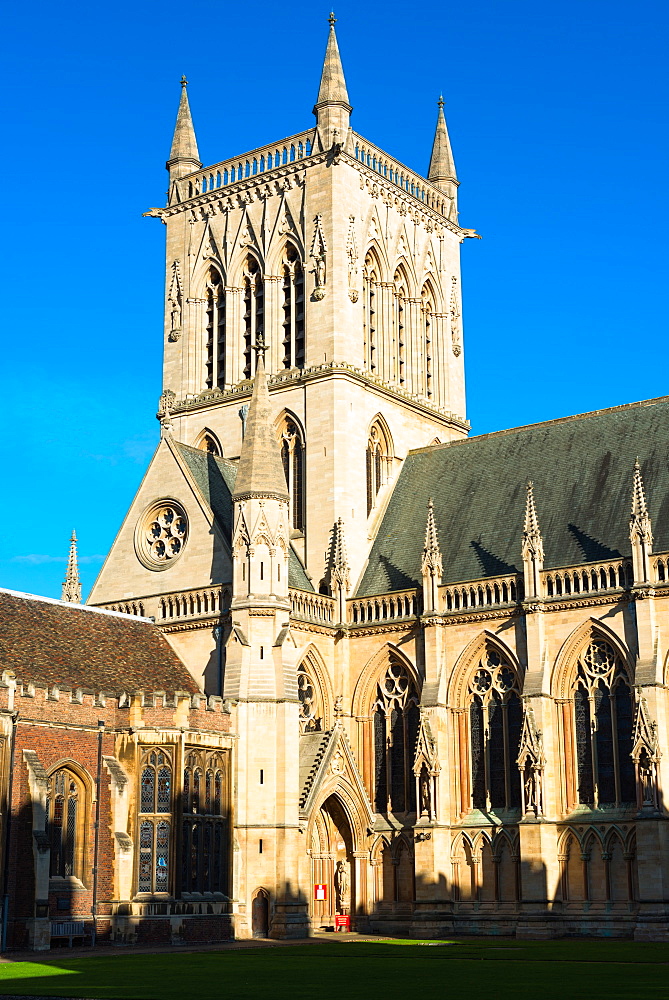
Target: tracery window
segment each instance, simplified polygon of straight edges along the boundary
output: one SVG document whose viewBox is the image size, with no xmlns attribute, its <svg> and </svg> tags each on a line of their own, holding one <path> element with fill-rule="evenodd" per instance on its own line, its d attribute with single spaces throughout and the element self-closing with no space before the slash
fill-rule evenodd
<svg viewBox="0 0 669 1000">
<path fill-rule="evenodd" d="M 491 809 L 520 808 L 521 802 L 519 769 L 517 764 L 523 717 L 517 674 L 510 662 L 496 649 L 487 648 L 480 657 L 469 684 L 469 707 L 471 774 L 471 806 L 486 812 Z"/>
<path fill-rule="evenodd" d="M 323 705 L 318 683 L 314 679 L 313 673 L 309 668 L 308 661 L 303 661 L 298 667 L 297 677 L 298 683 L 298 694 L 300 705 L 299 723 L 301 733 L 310 732 L 321 732 L 323 728 Z"/>
<path fill-rule="evenodd" d="M 244 378 L 249 379 L 254 375 L 254 353 L 252 348 L 259 334 L 264 336 L 264 286 L 263 279 L 258 262 L 253 256 L 249 255 L 246 260 L 243 275 L 244 309 Z"/>
<path fill-rule="evenodd" d="M 298 252 L 292 244 L 287 244 L 284 255 L 282 269 L 283 319 L 283 368 L 304 367 L 305 355 L 304 296 L 304 274 Z"/>
<path fill-rule="evenodd" d="M 433 394 L 433 358 L 435 354 L 434 346 L 435 322 L 434 324 L 435 302 L 433 291 L 428 282 L 423 287 L 421 295 L 422 339 L 423 369 L 423 390 L 427 398 L 431 398 Z"/>
<path fill-rule="evenodd" d="M 363 307 L 365 367 L 371 372 L 375 372 L 377 368 L 377 290 L 379 279 L 379 267 L 375 255 L 370 251 L 366 254 L 363 270 Z"/>
<path fill-rule="evenodd" d="M 143 754 L 141 768 L 139 824 L 138 892 L 170 892 L 170 854 L 172 823 L 172 802 L 173 772 L 171 750 L 153 748 Z"/>
<path fill-rule="evenodd" d="M 377 494 L 388 479 L 391 459 L 391 451 L 388 438 L 381 424 L 377 421 L 371 426 L 366 453 L 367 516 L 369 516 L 376 502 Z"/>
<path fill-rule="evenodd" d="M 578 801 L 595 807 L 623 802 L 628 803 L 636 800 L 634 765 L 631 757 L 633 738 L 633 706 L 629 681 L 621 657 L 610 643 L 594 636 L 579 656 L 574 687 L 574 719 L 577 771 Z"/>
<path fill-rule="evenodd" d="M 187 892 L 227 892 L 227 825 L 228 803 L 226 759 L 222 753 L 202 750 L 187 751 L 184 768 L 182 797 L 183 809 L 181 890 Z"/>
<path fill-rule="evenodd" d="M 68 768 L 62 768 L 53 773 L 48 779 L 47 808 L 47 831 L 50 847 L 50 877 L 81 877 L 81 859 L 83 844 L 83 829 L 85 805 L 84 789 L 80 780 Z"/>
<path fill-rule="evenodd" d="M 406 308 L 407 290 L 407 283 L 406 274 L 403 268 L 399 268 L 395 271 L 394 280 L 394 311 L 397 369 L 396 376 L 399 383 L 404 385 L 406 378 L 406 369 L 405 364 L 406 358 L 407 316 Z"/>
<path fill-rule="evenodd" d="M 304 442 L 298 425 L 288 417 L 284 422 L 281 431 L 280 441 L 282 462 L 289 494 L 290 506 L 290 516 L 292 528 L 298 531 L 304 531 Z"/>
<path fill-rule="evenodd" d="M 206 313 L 207 317 L 206 338 L 206 385 L 208 389 L 216 388 L 225 389 L 226 373 L 226 323 L 225 290 L 224 283 L 220 274 L 216 268 L 211 267 L 207 276 L 206 289 Z"/>
<path fill-rule="evenodd" d="M 392 660 L 377 688 L 376 700 L 373 709 L 374 755 L 374 797 L 375 807 L 378 812 L 410 812 L 416 810 L 415 778 L 412 768 L 419 728 L 419 697 L 416 687 L 405 666 L 397 660 Z"/>
</svg>

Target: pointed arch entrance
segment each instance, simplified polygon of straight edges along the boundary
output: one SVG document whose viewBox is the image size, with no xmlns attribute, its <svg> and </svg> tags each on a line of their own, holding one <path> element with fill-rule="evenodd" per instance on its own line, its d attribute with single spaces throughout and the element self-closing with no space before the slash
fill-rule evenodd
<svg viewBox="0 0 669 1000">
<path fill-rule="evenodd" d="M 356 881 L 356 868 L 354 860 L 354 835 L 345 807 L 337 794 L 331 794 L 325 800 L 316 814 L 312 827 L 311 848 L 312 884 L 326 886 L 326 900 L 311 900 L 311 921 L 315 928 L 334 926 L 336 914 L 355 914 L 358 888 Z"/>
</svg>

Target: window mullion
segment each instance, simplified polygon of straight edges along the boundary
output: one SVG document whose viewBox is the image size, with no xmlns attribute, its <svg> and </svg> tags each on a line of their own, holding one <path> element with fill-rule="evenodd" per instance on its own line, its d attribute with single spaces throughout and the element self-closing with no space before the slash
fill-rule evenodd
<svg viewBox="0 0 669 1000">
<path fill-rule="evenodd" d="M 615 795 L 615 803 L 617 807 L 622 799 L 621 789 L 620 766 L 618 747 L 617 718 L 617 698 L 615 688 L 609 688 L 609 709 L 611 716 L 612 748 L 614 771 Z"/>
</svg>

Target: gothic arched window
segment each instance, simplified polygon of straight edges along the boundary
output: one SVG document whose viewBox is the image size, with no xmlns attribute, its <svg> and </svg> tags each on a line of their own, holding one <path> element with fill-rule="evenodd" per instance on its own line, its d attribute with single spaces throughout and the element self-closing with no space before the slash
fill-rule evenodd
<svg viewBox="0 0 669 1000">
<path fill-rule="evenodd" d="M 291 525 L 294 530 L 304 531 L 304 443 L 302 435 L 296 423 L 287 417 L 282 425 L 280 437 L 281 456 L 289 494 L 290 504 L 290 515 Z"/>
<path fill-rule="evenodd" d="M 283 322 L 283 368 L 303 368 L 305 361 L 304 289 L 304 277 L 302 265 L 297 251 L 293 245 L 288 243 L 284 253 L 282 268 Z"/>
<path fill-rule="evenodd" d="M 225 292 L 224 283 L 220 274 L 216 268 L 212 267 L 208 271 L 206 286 L 206 313 L 207 317 L 206 338 L 206 385 L 208 389 L 216 388 L 225 389 L 226 373 L 226 325 Z"/>
<path fill-rule="evenodd" d="M 253 377 L 254 371 L 254 353 L 252 349 L 259 335 L 264 336 L 264 286 L 262 274 L 258 262 L 253 256 L 249 255 L 246 260 L 243 273 L 244 329 L 244 378 L 249 379 Z"/>
<path fill-rule="evenodd" d="M 408 283 L 405 270 L 402 266 L 395 271 L 394 280 L 394 317 L 396 348 L 397 368 L 396 376 L 400 385 L 404 384 L 406 379 L 406 341 L 408 333 L 406 304 Z"/>
<path fill-rule="evenodd" d="M 485 811 L 492 809 L 520 808 L 521 802 L 519 769 L 517 763 L 522 727 L 523 712 L 519 695 L 520 687 L 516 672 L 510 662 L 497 649 L 487 648 L 478 660 L 469 684 L 469 714 L 471 781 L 471 807 Z"/>
<path fill-rule="evenodd" d="M 172 821 L 172 787 L 173 775 L 170 751 L 159 748 L 152 748 L 143 754 L 141 769 L 139 832 L 138 892 L 169 892 L 170 880 L 170 856 Z"/>
<path fill-rule="evenodd" d="M 378 360 L 376 355 L 377 347 L 377 291 L 380 270 L 377 258 L 371 250 L 366 254 L 363 270 L 363 311 L 364 333 L 364 347 L 365 367 L 372 373 L 376 371 Z"/>
<path fill-rule="evenodd" d="M 183 820 L 181 889 L 185 892 L 226 892 L 227 882 L 226 843 L 226 829 L 228 808 L 227 777 L 226 761 L 221 753 L 201 750 L 186 751 L 182 792 Z"/>
<path fill-rule="evenodd" d="M 610 643 L 599 637 L 593 637 L 579 656 L 573 693 L 578 797 L 580 803 L 596 806 L 632 802 L 636 799 L 634 764 L 631 757 L 633 740 L 633 706 L 629 681 L 621 657 Z"/>
<path fill-rule="evenodd" d="M 418 734 L 419 721 L 418 692 L 405 666 L 397 660 L 392 660 L 377 687 L 376 701 L 373 707 L 374 757 L 374 799 L 376 811 L 382 813 L 416 811 L 415 778 L 412 769 Z"/>
<path fill-rule="evenodd" d="M 434 342 L 435 332 L 434 314 L 435 310 L 435 298 L 433 290 L 430 284 L 426 283 L 423 287 L 421 294 L 421 306 L 422 340 L 421 348 L 423 360 L 423 392 L 428 399 L 432 397 L 434 389 L 433 382 L 433 359 L 435 355 L 435 346 Z"/>
<path fill-rule="evenodd" d="M 376 498 L 381 488 L 388 480 L 392 456 L 389 438 L 380 422 L 378 420 L 371 426 L 366 453 L 367 516 L 368 517 L 376 503 Z"/>
<path fill-rule="evenodd" d="M 81 869 L 83 852 L 83 830 L 85 815 L 85 798 L 83 784 L 74 773 L 65 767 L 54 772 L 48 779 L 47 810 L 47 831 L 50 847 L 50 877 L 81 877 L 82 873 Z"/>
</svg>

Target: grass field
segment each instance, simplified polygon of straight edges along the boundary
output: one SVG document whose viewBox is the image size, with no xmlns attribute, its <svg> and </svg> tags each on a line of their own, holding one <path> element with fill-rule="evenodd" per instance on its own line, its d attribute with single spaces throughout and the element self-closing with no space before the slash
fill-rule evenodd
<svg viewBox="0 0 669 1000">
<path fill-rule="evenodd" d="M 548 1000 L 666 1000 L 669 996 L 669 949 L 666 945 L 611 941 L 576 941 L 534 942 L 488 939 L 484 941 L 424 942 L 394 940 L 321 942 L 305 945 L 194 953 L 169 952 L 137 956 L 115 951 L 103 956 L 68 960 L 67 955 L 42 962 L 19 962 L 0 965 L 0 995 L 106 998 L 117 1000 L 188 1000 L 194 998 L 247 1000 L 262 997 L 283 1000 L 308 997 L 320 1000 L 374 1000 L 378 996 L 393 1000 L 421 993 L 437 998 L 517 1000 L 527 997 Z"/>
</svg>

